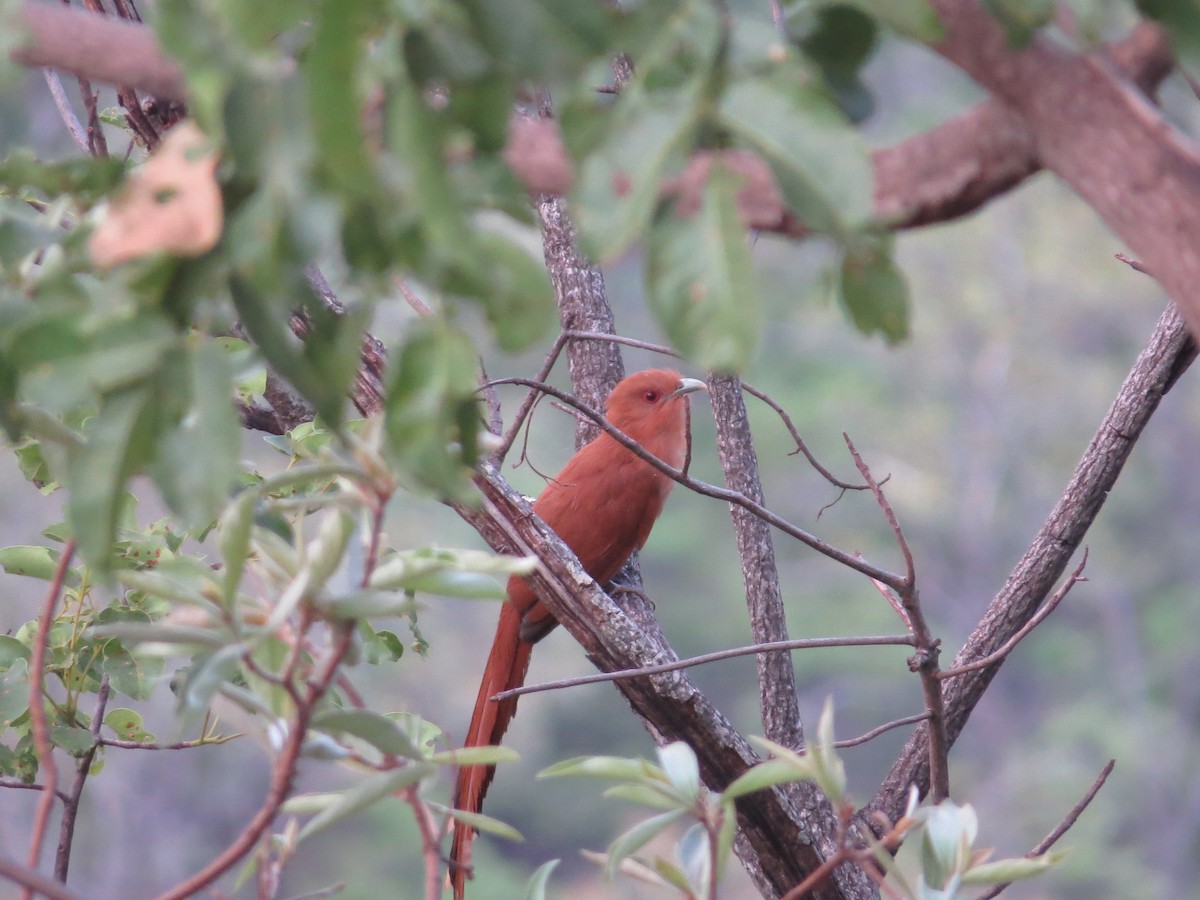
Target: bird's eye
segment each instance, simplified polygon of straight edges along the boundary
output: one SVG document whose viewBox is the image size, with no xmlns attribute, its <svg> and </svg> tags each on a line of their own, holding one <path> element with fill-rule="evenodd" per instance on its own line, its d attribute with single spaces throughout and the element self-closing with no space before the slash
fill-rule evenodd
<svg viewBox="0 0 1200 900">
<path fill-rule="evenodd" d="M 651 389 L 644 392 L 644 399 L 648 402 L 656 402 L 660 396 L 658 391 Z"/>
</svg>

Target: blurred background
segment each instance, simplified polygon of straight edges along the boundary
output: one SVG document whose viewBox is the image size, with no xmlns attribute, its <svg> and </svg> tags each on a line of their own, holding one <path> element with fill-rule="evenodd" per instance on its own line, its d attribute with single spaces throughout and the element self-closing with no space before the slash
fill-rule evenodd
<svg viewBox="0 0 1200 900">
<path fill-rule="evenodd" d="M 899 257 L 913 289 L 913 337 L 895 348 L 862 338 L 829 301 L 821 272 L 832 256 L 823 245 L 759 237 L 754 248 L 768 299 L 760 351 L 745 378 L 784 405 L 823 464 L 847 479 L 855 472 L 840 435 L 848 432 L 886 488 L 914 551 L 925 611 L 951 659 L 1049 511 L 1167 301 L 1151 280 L 1113 258 L 1122 248 L 1080 200 L 1044 173 L 966 220 L 899 235 Z M 980 845 L 1020 856 L 1061 820 L 1111 757 L 1118 763 L 1106 786 L 1061 844 L 1073 852 L 1053 874 L 1008 889 L 1013 898 L 1183 897 L 1200 878 L 1200 630 L 1200 378 L 1190 371 L 1164 400 L 1088 539 L 1088 580 L 1010 657 L 951 754 L 952 795 L 980 813 Z M 110 751 L 82 806 L 70 883 L 90 898 L 146 897 L 194 871 L 228 843 L 263 797 L 269 767 L 262 743 L 249 736 L 225 746 L 178 752 Z M 614 689 L 600 685 L 526 697 L 506 741 L 522 759 L 501 769 L 489 795 L 488 812 L 519 827 L 524 844 L 481 839 L 476 860 L 490 875 L 486 898 L 520 898 L 531 871 L 548 859 L 563 858 L 550 893 L 571 898 L 665 896 L 625 881 L 607 886 L 578 848 L 598 849 L 646 813 L 602 796 L 602 783 L 533 780 L 550 763 L 582 753 L 653 755 L 653 745 Z M 641 557 L 646 584 L 672 645 L 683 656 L 749 643 L 750 636 L 728 512 L 723 504 L 677 489 Z M 412 711 L 441 725 L 453 742 L 464 734 L 498 609 L 494 604 L 428 598 L 420 622 L 429 655 L 354 671 L 354 677 L 376 708 Z M 316 837 L 289 866 L 284 897 L 345 882 L 345 898 L 419 897 L 421 870 L 409 808 L 393 800 Z M 774 413 L 749 400 L 769 507 L 828 541 L 892 568 L 900 564 L 889 530 L 869 496 L 850 495 L 818 515 L 837 493 L 802 461 Z M 847 648 L 794 654 L 802 711 L 812 727 L 826 697 L 835 699 L 839 739 L 921 710 L 920 688 L 899 648 Z M 895 633 L 897 617 L 868 581 L 780 536 L 776 543 L 792 637 Z M 865 133 L 881 147 L 944 120 L 979 100 L 979 91 L 957 71 L 919 48 L 886 42 L 865 73 L 878 105 Z M 73 154 L 41 76 L 35 71 L 0 94 L 0 152 L 27 143 L 51 159 Z M 23 481 L 11 454 L 0 454 L 0 544 L 35 543 L 59 515 L 59 503 Z M 483 546 L 451 511 L 425 498 L 399 495 L 387 526 L 393 545 Z M 753 660 L 747 658 L 694 669 L 691 675 L 745 734 L 760 733 Z M 632 255 L 605 273 L 620 333 L 662 341 L 640 295 L 640 261 Z M 867 801 L 910 732 L 903 728 L 843 754 L 856 800 Z M 540 471 L 552 473 L 571 455 L 573 421 L 545 404 L 534 419 L 529 456 Z M 587 673 L 591 668 L 569 636 L 557 631 L 537 647 L 530 682 Z M 22 858 L 36 794 L 0 790 L 0 853 Z M 0 630 L 14 630 L 33 615 L 43 583 L 0 575 Z M 707 400 L 693 401 L 694 476 L 720 482 Z M 1197 102 L 1184 85 L 1170 82 L 1162 97 L 1172 117 L 1194 134 Z M 171 698 L 165 689 L 142 712 L 161 740 L 174 739 Z M 490 354 L 490 375 L 532 374 L 541 357 Z M 384 306 L 374 332 L 387 343 L 403 330 L 406 314 Z M 246 455 L 269 467 L 283 464 L 257 434 L 245 435 Z M 308 763 L 302 770 L 301 789 L 329 789 L 329 766 Z M 721 896 L 756 896 L 744 874 L 731 870 Z M 540 490 L 541 478 L 526 467 L 505 473 L 528 494 Z M 626 354 L 630 371 L 661 362 L 647 353 Z M 504 394 L 506 416 L 520 400 Z M 160 514 L 146 501 L 144 521 Z"/>
</svg>

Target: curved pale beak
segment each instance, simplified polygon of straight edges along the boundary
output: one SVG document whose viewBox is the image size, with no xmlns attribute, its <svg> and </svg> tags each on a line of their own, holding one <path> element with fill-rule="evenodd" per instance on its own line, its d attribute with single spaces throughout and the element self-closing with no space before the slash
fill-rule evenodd
<svg viewBox="0 0 1200 900">
<path fill-rule="evenodd" d="M 707 392 L 707 387 L 704 381 L 692 378 L 681 378 L 679 387 L 668 396 L 672 399 L 698 391 L 703 391 Z"/>
</svg>

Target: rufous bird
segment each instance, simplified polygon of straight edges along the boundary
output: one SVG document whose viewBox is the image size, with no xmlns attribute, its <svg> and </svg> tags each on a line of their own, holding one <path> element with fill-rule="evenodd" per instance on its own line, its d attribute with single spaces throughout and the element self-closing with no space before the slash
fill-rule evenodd
<svg viewBox="0 0 1200 900">
<path fill-rule="evenodd" d="M 551 480 L 533 505 L 533 510 L 572 549 L 589 575 L 602 586 L 612 580 L 634 551 L 643 547 L 675 482 L 603 432 L 574 455 L 555 479 Z M 517 697 L 491 702 L 491 696 L 523 685 L 533 645 L 558 624 L 522 577 L 511 576 L 494 640 L 487 660 L 464 747 L 498 745 L 515 713 Z M 688 445 L 688 394 L 706 389 L 704 383 L 670 370 L 652 369 L 630 375 L 617 384 L 606 402 L 606 417 L 613 425 L 659 459 L 678 469 L 683 465 Z M 494 765 L 460 767 L 454 798 L 456 809 L 478 813 L 494 773 Z M 467 824 L 455 822 L 450 861 L 450 878 L 456 900 L 463 900 L 470 863 L 470 848 L 476 831 Z"/>
</svg>

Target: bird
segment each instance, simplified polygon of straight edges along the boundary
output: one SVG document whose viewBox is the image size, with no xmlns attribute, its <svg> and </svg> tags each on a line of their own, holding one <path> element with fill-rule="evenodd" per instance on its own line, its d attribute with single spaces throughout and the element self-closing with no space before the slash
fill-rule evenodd
<svg viewBox="0 0 1200 900">
<path fill-rule="evenodd" d="M 576 554 L 587 573 L 602 586 L 612 580 L 634 551 L 643 547 L 675 482 L 604 432 L 576 452 L 557 476 L 550 480 L 532 507 L 534 511 Z M 523 685 L 533 645 L 558 625 L 523 577 L 510 576 L 491 650 L 487 658 L 464 747 L 498 745 L 516 711 L 517 697 L 491 702 L 492 695 Z M 688 448 L 689 394 L 706 388 L 704 382 L 667 369 L 648 369 L 621 379 L 608 397 L 605 410 L 608 421 L 656 457 L 677 469 L 683 466 Z M 496 767 L 478 765 L 459 768 L 453 804 L 456 809 L 474 813 L 480 812 Z M 475 828 L 455 820 L 449 874 L 455 900 L 464 898 Z"/>
</svg>

